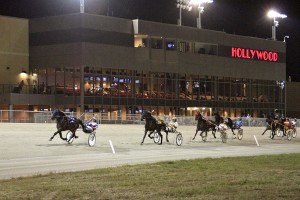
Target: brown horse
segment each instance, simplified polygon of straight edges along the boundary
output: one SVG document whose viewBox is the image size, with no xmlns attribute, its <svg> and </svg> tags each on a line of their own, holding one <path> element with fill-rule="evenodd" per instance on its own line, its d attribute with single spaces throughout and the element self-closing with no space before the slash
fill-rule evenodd
<svg viewBox="0 0 300 200">
<path fill-rule="evenodd" d="M 56 119 L 57 126 L 57 130 L 49 140 L 52 141 L 52 140 L 58 132 L 62 140 L 67 140 L 67 138 L 63 138 L 62 135 L 62 131 L 66 131 L 68 130 L 72 132 L 72 137 L 68 139 L 70 140 L 69 141 L 74 137 L 77 138 L 79 137 L 75 135 L 75 133 L 79 126 L 80 124 L 82 127 L 84 131 L 85 129 L 85 127 L 81 120 L 71 116 L 66 116 L 64 113 L 57 109 L 54 109 L 52 115 L 51 119 L 53 120 Z"/>
<path fill-rule="evenodd" d="M 158 144 L 162 144 L 162 138 L 163 138 L 161 133 L 162 129 L 166 134 L 166 141 L 169 142 L 168 137 L 168 131 L 167 131 L 165 122 L 161 121 L 157 121 L 151 114 L 151 112 L 147 111 L 146 111 L 142 114 L 141 121 L 145 120 L 146 122 L 145 126 L 145 130 L 142 142 L 141 141 L 141 146 L 144 142 L 144 140 L 147 134 L 147 132 L 151 132 L 148 135 L 149 138 L 152 139 L 153 139 L 153 136 L 151 134 L 155 131 L 157 132 L 160 138 L 160 143 Z"/>
<path fill-rule="evenodd" d="M 197 112 L 195 115 L 195 120 L 199 121 L 197 123 L 197 125 L 196 132 L 192 140 L 194 140 L 199 130 L 200 132 L 201 130 L 200 136 L 202 136 L 202 139 L 206 138 L 207 134 L 207 132 L 211 130 L 214 137 L 215 138 L 216 138 L 215 134 L 216 130 L 216 124 L 215 122 L 211 120 L 207 120 L 202 116 L 200 112 Z M 205 132 L 205 136 L 201 135 L 204 133 L 202 132 Z"/>
</svg>

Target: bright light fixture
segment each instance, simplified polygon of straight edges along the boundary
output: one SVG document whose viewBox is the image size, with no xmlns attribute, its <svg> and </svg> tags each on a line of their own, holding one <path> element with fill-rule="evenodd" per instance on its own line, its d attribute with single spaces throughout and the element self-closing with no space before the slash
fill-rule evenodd
<svg viewBox="0 0 300 200">
<path fill-rule="evenodd" d="M 267 15 L 269 16 L 267 17 L 274 18 L 286 18 L 287 16 L 287 15 L 279 13 L 278 12 L 274 10 L 270 10 Z"/>
<path fill-rule="evenodd" d="M 190 4 L 191 3 L 192 4 L 196 4 L 196 5 L 208 3 L 213 3 L 213 0 L 191 0 Z"/>
</svg>

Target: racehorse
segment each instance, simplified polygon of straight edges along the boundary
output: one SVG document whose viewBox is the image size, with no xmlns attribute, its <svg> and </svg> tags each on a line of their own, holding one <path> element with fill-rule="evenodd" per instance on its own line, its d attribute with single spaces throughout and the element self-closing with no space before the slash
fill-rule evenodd
<svg viewBox="0 0 300 200">
<path fill-rule="evenodd" d="M 231 130 L 233 134 L 234 135 L 235 135 L 234 130 L 235 129 L 234 124 L 230 117 L 227 117 L 227 121 L 226 119 L 225 123 Z"/>
<path fill-rule="evenodd" d="M 151 114 L 151 112 L 147 111 L 146 111 L 142 114 L 141 121 L 145 120 L 146 122 L 145 126 L 145 130 L 142 142 L 141 141 L 141 145 L 143 145 L 145 137 L 146 137 L 147 132 L 151 132 L 148 135 L 149 138 L 152 139 L 153 139 L 153 136 L 150 135 L 156 130 L 161 139 L 160 142 L 161 145 L 163 136 L 162 138 L 161 130 L 163 130 L 166 134 L 166 141 L 169 142 L 168 137 L 168 133 L 165 122 L 164 122 L 161 120 L 156 120 Z"/>
<path fill-rule="evenodd" d="M 221 123 L 224 123 L 224 118 L 220 116 L 221 115 L 217 112 L 216 111 L 213 115 L 215 116 L 215 122 L 218 127 Z"/>
<path fill-rule="evenodd" d="M 207 132 L 210 130 L 212 130 L 212 135 L 213 133 L 214 138 L 216 138 L 215 134 L 216 130 L 215 126 L 216 126 L 215 122 L 211 120 L 207 120 L 202 116 L 200 112 L 197 112 L 195 115 L 195 120 L 199 121 L 197 123 L 197 125 L 196 132 L 192 140 L 194 140 L 199 130 L 200 132 L 201 130 L 200 136 L 202 136 L 202 133 L 205 132 L 207 137 Z"/>
<path fill-rule="evenodd" d="M 267 126 L 263 133 L 262 134 L 263 136 L 265 132 L 269 130 L 272 131 L 271 125 L 273 121 L 273 120 L 269 115 L 266 120 L 267 124 Z"/>
<path fill-rule="evenodd" d="M 75 133 L 79 126 L 80 124 L 82 127 L 84 131 L 85 129 L 85 127 L 82 121 L 81 120 L 71 116 L 66 116 L 65 113 L 62 112 L 58 109 L 54 109 L 52 113 L 52 117 L 51 118 L 52 120 L 56 119 L 57 126 L 57 130 L 49 140 L 50 142 L 54 138 L 57 133 L 59 133 L 61 139 L 63 140 L 67 140 L 67 138 L 63 138 L 62 135 L 62 131 L 66 131 L 68 130 L 72 132 L 72 137 L 68 139 L 70 140 L 74 137 L 77 138 L 79 137 L 75 135 Z"/>
<path fill-rule="evenodd" d="M 267 130 L 270 130 L 271 132 L 271 139 L 273 139 L 276 134 L 276 131 L 281 131 L 283 132 L 283 136 L 287 135 L 285 133 L 284 123 L 286 120 L 285 118 L 275 119 L 273 118 L 269 115 L 266 120 L 267 124 L 267 126 L 265 130 L 262 134 L 263 136 L 264 134 Z"/>
</svg>

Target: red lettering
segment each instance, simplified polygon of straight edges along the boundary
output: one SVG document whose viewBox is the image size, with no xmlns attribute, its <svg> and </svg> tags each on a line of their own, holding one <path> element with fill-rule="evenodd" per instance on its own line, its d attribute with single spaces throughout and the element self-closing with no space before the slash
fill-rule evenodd
<svg viewBox="0 0 300 200">
<path fill-rule="evenodd" d="M 237 56 L 239 59 L 242 55 L 242 50 L 243 49 L 239 48 L 237 50 Z"/>
<path fill-rule="evenodd" d="M 231 56 L 234 58 L 252 59 L 262 60 L 267 61 L 274 62 L 278 61 L 278 54 L 277 52 L 267 51 L 263 51 L 251 49 L 240 48 L 236 48 L 232 47 L 231 50 Z"/>
<path fill-rule="evenodd" d="M 273 55 L 273 60 L 275 63 L 278 59 L 278 53 L 274 52 Z"/>
<path fill-rule="evenodd" d="M 264 57 L 263 56 L 262 52 L 261 52 L 257 50 L 256 49 L 256 54 L 258 59 L 260 60 Z"/>
<path fill-rule="evenodd" d="M 250 49 L 251 55 L 251 59 L 254 59 L 255 54 L 255 50 Z"/>
<path fill-rule="evenodd" d="M 268 55 L 270 61 L 273 61 L 273 52 L 269 52 Z"/>
<path fill-rule="evenodd" d="M 268 60 L 268 53 L 269 52 L 265 51 L 263 53 L 263 58 L 265 61 Z"/>
<path fill-rule="evenodd" d="M 236 48 L 232 48 L 232 57 L 236 57 Z"/>
</svg>

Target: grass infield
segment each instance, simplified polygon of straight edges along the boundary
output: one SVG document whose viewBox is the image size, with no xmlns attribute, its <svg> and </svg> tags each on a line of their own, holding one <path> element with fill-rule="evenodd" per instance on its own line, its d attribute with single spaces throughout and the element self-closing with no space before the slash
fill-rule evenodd
<svg viewBox="0 0 300 200">
<path fill-rule="evenodd" d="M 204 159 L 160 162 L 158 163 L 100 169 L 79 172 L 61 173 L 53 173 L 46 175 L 38 175 L 30 177 L 15 178 L 8 180 L 0 180 L 0 199 L 157 199 L 231 199 L 262 199 L 266 200 L 283 199 L 300 199 L 300 154 L 284 154 L 282 155 L 271 155 L 247 157 L 208 158 Z"/>
</svg>

